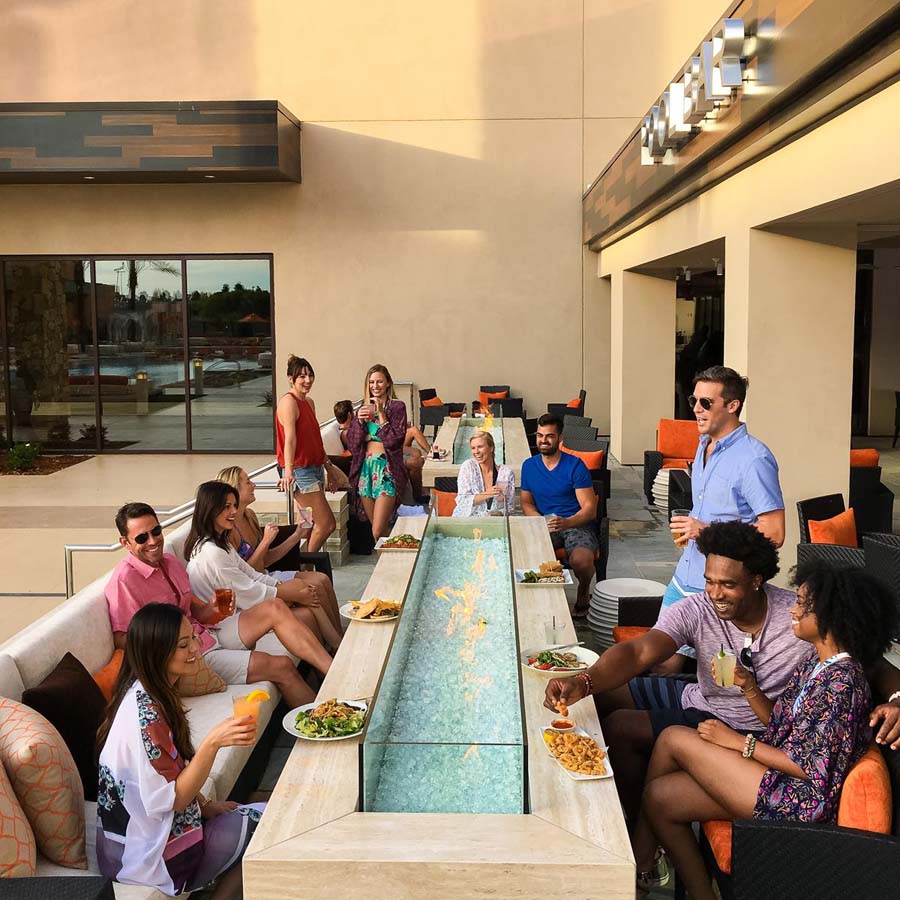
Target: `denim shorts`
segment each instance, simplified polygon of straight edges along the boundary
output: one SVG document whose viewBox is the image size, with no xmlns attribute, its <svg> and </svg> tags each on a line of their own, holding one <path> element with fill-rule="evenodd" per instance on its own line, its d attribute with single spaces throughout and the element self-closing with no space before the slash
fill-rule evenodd
<svg viewBox="0 0 900 900">
<path fill-rule="evenodd" d="M 306 493 L 315 492 L 323 489 L 326 480 L 324 466 L 309 466 L 307 467 L 295 467 L 293 470 L 294 482 L 294 490 L 299 493 Z M 283 468 L 278 466 L 279 477 L 283 475 Z"/>
</svg>

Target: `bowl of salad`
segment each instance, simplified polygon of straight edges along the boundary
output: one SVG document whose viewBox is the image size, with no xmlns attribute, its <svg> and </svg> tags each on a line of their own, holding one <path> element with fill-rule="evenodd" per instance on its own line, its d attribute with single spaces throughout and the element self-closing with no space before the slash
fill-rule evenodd
<svg viewBox="0 0 900 900">
<path fill-rule="evenodd" d="M 527 650 L 521 653 L 521 663 L 523 667 L 535 673 L 549 677 L 568 677 L 587 670 L 600 657 L 593 651 L 584 647 L 572 647 L 564 650 L 541 649 Z"/>
<path fill-rule="evenodd" d="M 285 730 L 292 736 L 307 740 L 330 741 L 347 739 L 359 735 L 363 728 L 368 705 L 361 701 L 346 701 L 338 699 L 331 699 L 320 703 L 309 703 L 293 709 L 285 715 L 282 723 Z"/>
</svg>

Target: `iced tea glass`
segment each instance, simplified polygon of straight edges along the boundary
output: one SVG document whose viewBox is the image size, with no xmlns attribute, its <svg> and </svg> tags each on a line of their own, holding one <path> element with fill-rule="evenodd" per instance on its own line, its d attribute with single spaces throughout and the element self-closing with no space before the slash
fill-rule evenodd
<svg viewBox="0 0 900 900">
<path fill-rule="evenodd" d="M 232 614 L 234 609 L 234 591 L 229 588 L 217 588 L 215 591 L 215 603 L 219 613 L 222 618 L 226 618 Z"/>
</svg>

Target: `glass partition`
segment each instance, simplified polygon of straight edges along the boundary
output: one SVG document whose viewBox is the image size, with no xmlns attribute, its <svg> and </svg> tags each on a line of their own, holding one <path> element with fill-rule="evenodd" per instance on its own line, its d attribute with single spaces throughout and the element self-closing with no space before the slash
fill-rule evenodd
<svg viewBox="0 0 900 900">
<path fill-rule="evenodd" d="M 270 261 L 262 259 L 189 259 L 187 263 L 187 287 L 189 302 L 189 340 L 191 383 L 191 429 L 193 450 L 273 450 L 272 350 L 272 326 Z"/>
<path fill-rule="evenodd" d="M 90 295 L 90 267 L 86 260 L 41 260 L 11 261 L 4 264 L 4 289 L 6 309 L 13 442 L 39 442 L 49 449 L 96 449 L 96 414 L 94 372 L 94 342 Z"/>
<path fill-rule="evenodd" d="M 95 265 L 100 367 L 101 439 L 104 448 L 148 451 L 187 449 L 185 422 L 186 410 L 183 334 L 182 262 L 177 259 L 126 259 L 122 260 L 98 260 Z"/>
<path fill-rule="evenodd" d="M 490 432 L 495 442 L 495 461 L 499 464 L 505 462 L 502 418 L 496 417 L 460 418 L 459 426 L 453 446 L 452 459 L 453 464 L 460 464 L 471 457 L 469 441 L 473 433 L 479 430 Z"/>
<path fill-rule="evenodd" d="M 489 518 L 441 519 L 432 517 L 428 522 L 361 745 L 361 798 L 364 811 L 408 812 L 521 813 L 526 811 L 526 758 L 518 644 L 507 521 Z"/>
</svg>

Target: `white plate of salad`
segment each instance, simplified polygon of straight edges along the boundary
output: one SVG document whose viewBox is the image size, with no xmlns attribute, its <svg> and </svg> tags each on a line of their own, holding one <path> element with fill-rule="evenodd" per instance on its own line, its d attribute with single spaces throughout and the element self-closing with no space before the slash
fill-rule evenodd
<svg viewBox="0 0 900 900">
<path fill-rule="evenodd" d="M 588 648 L 576 646 L 562 650 L 538 649 L 523 651 L 520 658 L 523 667 L 540 675 L 551 677 L 566 677 L 586 671 L 600 656 Z"/>
<path fill-rule="evenodd" d="M 366 702 L 354 700 L 348 701 L 337 699 L 332 699 L 317 703 L 308 703 L 291 710 L 284 716 L 282 724 L 286 732 L 295 737 L 307 740 L 320 741 L 332 741 L 348 739 L 357 736 L 362 732 L 368 707 Z"/>
</svg>

